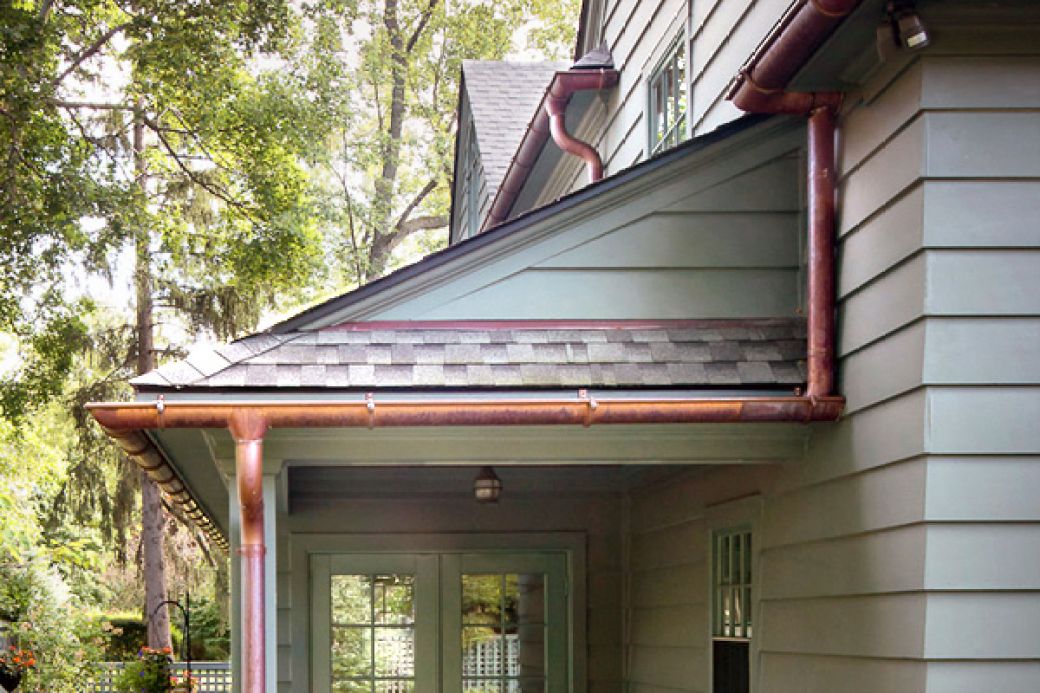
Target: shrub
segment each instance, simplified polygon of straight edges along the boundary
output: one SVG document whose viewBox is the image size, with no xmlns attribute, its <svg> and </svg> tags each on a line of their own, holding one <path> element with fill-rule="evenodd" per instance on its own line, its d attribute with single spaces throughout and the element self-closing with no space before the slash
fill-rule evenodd
<svg viewBox="0 0 1040 693">
<path fill-rule="evenodd" d="M 114 681 L 115 690 L 121 693 L 167 693 L 171 687 L 171 656 L 169 648 L 158 650 L 145 647 L 140 650 L 136 659 L 127 664 Z"/>
<path fill-rule="evenodd" d="M 31 558 L 22 563 L 0 563 L 0 602 L 3 606 L 4 618 L 13 623 L 11 636 L 15 647 L 34 652 L 35 666 L 26 672 L 20 690 L 53 693 L 80 693 L 83 689 L 83 682 L 91 678 L 100 653 L 101 638 L 98 628 L 82 615 L 83 611 L 69 592 L 57 571 L 44 560 Z"/>
</svg>

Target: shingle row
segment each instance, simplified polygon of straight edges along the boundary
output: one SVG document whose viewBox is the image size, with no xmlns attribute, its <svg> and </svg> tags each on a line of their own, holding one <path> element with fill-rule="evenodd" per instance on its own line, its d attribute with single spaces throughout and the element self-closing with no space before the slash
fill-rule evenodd
<svg viewBox="0 0 1040 693">
<path fill-rule="evenodd" d="M 134 385 L 149 387 L 197 387 L 330 388 L 528 387 L 583 386 L 616 387 L 754 385 L 797 385 L 804 382 L 804 323 L 798 319 L 749 322 L 712 322 L 675 328 L 517 329 L 367 329 L 363 326 L 284 335 L 257 335 L 219 348 L 194 352 L 186 360 L 169 365 L 135 380 Z"/>
</svg>

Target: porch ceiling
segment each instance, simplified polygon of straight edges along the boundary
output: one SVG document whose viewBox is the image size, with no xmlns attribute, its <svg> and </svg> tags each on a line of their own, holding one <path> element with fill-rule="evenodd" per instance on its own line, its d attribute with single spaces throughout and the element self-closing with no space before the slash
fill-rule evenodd
<svg viewBox="0 0 1040 693">
<path fill-rule="evenodd" d="M 746 424 L 630 425 L 592 427 L 538 426 L 495 427 L 270 429 L 264 441 L 265 466 L 273 472 L 285 467 L 299 468 L 378 467 L 388 468 L 501 466 L 527 468 L 565 467 L 614 467 L 617 478 L 625 478 L 649 467 L 678 467 L 686 465 L 757 464 L 791 460 L 800 457 L 813 427 L 792 423 Z M 178 470 L 194 496 L 225 532 L 228 526 L 228 482 L 234 470 L 234 443 L 225 429 L 162 429 L 149 433 Z"/>
</svg>

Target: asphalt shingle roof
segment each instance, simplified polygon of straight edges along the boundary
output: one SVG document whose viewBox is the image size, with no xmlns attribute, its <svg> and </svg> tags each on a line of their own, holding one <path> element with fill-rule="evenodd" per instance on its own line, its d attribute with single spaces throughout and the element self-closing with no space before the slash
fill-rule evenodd
<svg viewBox="0 0 1040 693">
<path fill-rule="evenodd" d="M 463 60 L 464 78 L 489 196 L 493 199 L 537 107 L 555 71 L 568 69 L 569 64 L 564 62 L 520 62 Z"/>
<path fill-rule="evenodd" d="M 186 360 L 173 363 L 131 381 L 136 387 L 148 389 L 191 388 L 331 388 L 368 389 L 608 387 L 629 388 L 799 385 L 805 382 L 805 321 L 774 319 L 750 321 L 679 321 L 567 325 L 479 323 L 410 326 L 350 323 L 317 331 L 254 335 L 218 348 L 195 350 Z"/>
</svg>

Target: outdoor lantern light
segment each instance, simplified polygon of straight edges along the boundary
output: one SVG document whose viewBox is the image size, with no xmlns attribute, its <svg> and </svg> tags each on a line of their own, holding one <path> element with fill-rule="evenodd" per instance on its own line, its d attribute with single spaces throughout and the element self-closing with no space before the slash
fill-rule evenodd
<svg viewBox="0 0 1040 693">
<path fill-rule="evenodd" d="M 474 496 L 477 501 L 483 503 L 496 503 L 502 491 L 502 482 L 490 466 L 483 466 L 474 480 L 473 484 Z"/>
<path fill-rule="evenodd" d="M 917 13 L 912 0 L 893 0 L 888 3 L 887 10 L 897 42 L 902 47 L 914 50 L 922 49 L 928 46 L 930 42 L 930 37 L 920 17 Z"/>
</svg>

